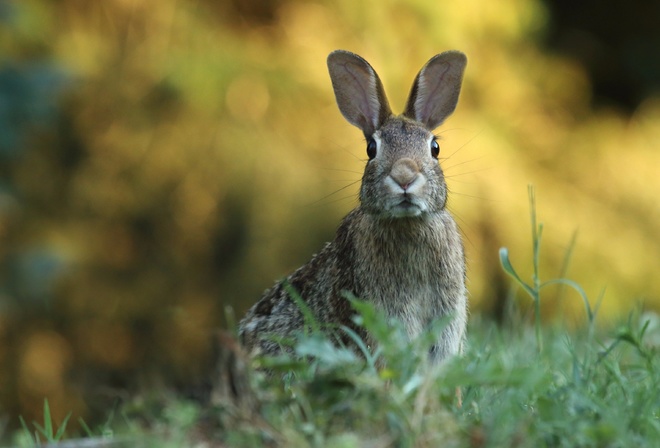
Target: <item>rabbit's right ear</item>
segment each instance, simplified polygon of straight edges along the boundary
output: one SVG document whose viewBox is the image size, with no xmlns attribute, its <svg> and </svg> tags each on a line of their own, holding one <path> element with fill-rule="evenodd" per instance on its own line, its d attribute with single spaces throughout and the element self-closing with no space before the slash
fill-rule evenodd
<svg viewBox="0 0 660 448">
<path fill-rule="evenodd" d="M 370 138 L 391 114 L 390 108 L 381 82 L 377 74 L 367 61 L 355 54 L 342 50 L 336 50 L 328 56 L 327 63 L 338 107 L 345 118 L 352 124 L 362 129 L 366 138 Z"/>
<path fill-rule="evenodd" d="M 456 51 L 447 51 L 431 58 L 419 72 L 413 84 L 405 111 L 403 115 L 418 121 L 425 125 L 429 130 L 433 130 L 443 122 L 455 110 L 458 100 L 467 59 L 463 53 Z"/>
</svg>

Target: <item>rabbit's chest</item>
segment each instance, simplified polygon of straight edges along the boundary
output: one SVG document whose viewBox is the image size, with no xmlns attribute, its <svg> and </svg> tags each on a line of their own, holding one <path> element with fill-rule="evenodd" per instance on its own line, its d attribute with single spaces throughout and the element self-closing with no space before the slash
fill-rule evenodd
<svg viewBox="0 0 660 448">
<path fill-rule="evenodd" d="M 356 225 L 357 231 L 353 254 L 354 292 L 357 297 L 369 301 L 388 315 L 402 321 L 411 337 L 416 336 L 435 319 L 451 314 L 465 306 L 465 267 L 461 240 L 454 221 L 449 214 L 443 213 L 431 220 L 397 221 L 386 225 L 382 222 L 365 217 Z"/>
<path fill-rule="evenodd" d="M 427 253 L 418 247 L 407 250 L 399 250 L 397 254 L 383 254 L 373 253 L 369 271 L 364 272 L 365 277 L 361 283 L 365 286 L 362 296 L 373 303 L 388 316 L 396 318 L 403 322 L 410 337 L 416 336 L 433 320 L 451 312 L 450 297 L 453 293 L 451 282 L 446 274 L 449 269 L 436 254 Z"/>
<path fill-rule="evenodd" d="M 441 293 L 439 289 L 436 285 L 428 284 L 423 285 L 412 285 L 393 291 L 381 291 L 380 300 L 376 301 L 377 306 L 383 310 L 389 317 L 393 317 L 401 321 L 406 328 L 409 336 L 413 338 L 420 334 L 428 325 L 434 319 L 443 315 L 443 310 L 440 299 Z"/>
</svg>

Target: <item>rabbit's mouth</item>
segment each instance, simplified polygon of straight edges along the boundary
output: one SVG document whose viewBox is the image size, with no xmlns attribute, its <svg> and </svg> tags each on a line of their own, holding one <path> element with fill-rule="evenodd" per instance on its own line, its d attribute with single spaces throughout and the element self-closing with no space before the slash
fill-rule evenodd
<svg viewBox="0 0 660 448">
<path fill-rule="evenodd" d="M 400 197 L 400 201 L 390 206 L 388 211 L 391 216 L 397 218 L 417 217 L 425 213 L 427 208 L 423 201 L 421 201 L 414 197 L 406 194 Z"/>
</svg>

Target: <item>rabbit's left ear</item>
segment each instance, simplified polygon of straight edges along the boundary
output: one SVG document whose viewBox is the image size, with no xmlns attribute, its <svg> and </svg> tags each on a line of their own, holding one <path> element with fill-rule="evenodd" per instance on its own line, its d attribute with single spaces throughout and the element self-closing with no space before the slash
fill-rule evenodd
<svg viewBox="0 0 660 448">
<path fill-rule="evenodd" d="M 368 140 L 391 114 L 390 108 L 381 82 L 377 74 L 368 62 L 359 56 L 350 52 L 342 50 L 337 50 L 329 54 L 327 61 L 329 71 L 338 106 L 344 117 L 352 124 L 360 128 Z"/>
<path fill-rule="evenodd" d="M 427 129 L 432 130 L 439 126 L 454 111 L 458 101 L 464 70 L 467 63 L 467 58 L 463 53 L 456 51 L 448 51 L 437 55 L 430 59 L 420 71 L 413 84 L 405 110 L 403 115 L 420 122 L 425 125 Z"/>
</svg>

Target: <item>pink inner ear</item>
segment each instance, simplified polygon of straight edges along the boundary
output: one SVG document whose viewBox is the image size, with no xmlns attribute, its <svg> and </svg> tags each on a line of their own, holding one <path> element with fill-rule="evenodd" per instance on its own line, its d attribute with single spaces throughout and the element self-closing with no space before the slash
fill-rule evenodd
<svg viewBox="0 0 660 448">
<path fill-rule="evenodd" d="M 446 63 L 436 64 L 424 71 L 419 78 L 418 97 L 415 103 L 415 107 L 419 121 L 431 125 L 432 118 L 441 110 L 442 100 L 445 94 L 442 89 L 446 84 L 446 76 L 451 67 L 450 63 Z M 439 121 L 444 121 L 444 116 Z"/>
<path fill-rule="evenodd" d="M 356 106 L 364 119 L 364 123 L 360 123 L 363 130 L 366 125 L 377 126 L 377 121 L 379 106 L 380 108 L 376 92 L 375 74 L 367 67 L 363 67 L 354 63 L 347 62 L 343 65 L 347 75 L 351 78 L 352 82 L 347 83 L 347 85 L 354 85 L 356 89 L 351 89 L 353 94 L 352 96 L 356 103 Z"/>
<path fill-rule="evenodd" d="M 352 124 L 363 130 L 365 136 L 370 136 L 390 112 L 381 84 L 375 72 L 367 62 L 358 56 L 348 52 L 338 51 L 331 53 L 328 59 L 328 66 L 338 106 L 345 118 Z"/>
<path fill-rule="evenodd" d="M 466 59 L 462 53 L 456 52 L 445 52 L 434 57 L 421 69 L 416 79 L 407 105 L 406 114 L 424 124 L 427 128 L 432 130 L 438 126 L 454 111 L 459 96 L 463 71 L 465 67 Z"/>
</svg>

